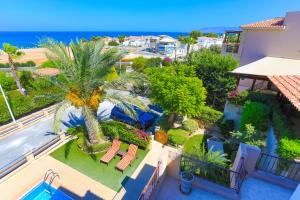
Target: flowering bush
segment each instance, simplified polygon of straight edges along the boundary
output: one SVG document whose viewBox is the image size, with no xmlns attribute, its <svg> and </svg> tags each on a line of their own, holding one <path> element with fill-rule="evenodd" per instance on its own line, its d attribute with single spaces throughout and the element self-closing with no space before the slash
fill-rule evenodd
<svg viewBox="0 0 300 200">
<path fill-rule="evenodd" d="M 227 99 L 230 100 L 228 101 L 236 105 L 243 105 L 247 99 L 248 95 L 248 91 L 244 91 L 240 92 L 236 90 L 229 92 Z"/>
<path fill-rule="evenodd" d="M 149 140 L 149 138 L 150 134 L 142 130 L 136 130 L 135 133 L 140 139 L 146 142 L 150 141 Z"/>
</svg>

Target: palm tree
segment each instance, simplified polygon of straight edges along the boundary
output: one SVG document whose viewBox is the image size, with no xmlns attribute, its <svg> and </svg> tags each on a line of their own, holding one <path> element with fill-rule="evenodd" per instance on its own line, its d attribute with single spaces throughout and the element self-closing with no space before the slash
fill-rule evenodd
<svg viewBox="0 0 300 200">
<path fill-rule="evenodd" d="M 24 52 L 20 51 L 16 46 L 13 46 L 7 43 L 3 43 L 3 50 L 8 56 L 8 60 L 11 70 L 12 76 L 14 77 L 17 87 L 19 91 L 22 95 L 26 95 L 25 94 L 24 90 L 20 82 L 20 80 L 17 74 L 17 70 L 13 60 L 14 59 L 20 58 L 23 54 L 24 56 Z"/>
<path fill-rule="evenodd" d="M 190 47 L 192 44 L 196 44 L 197 42 L 193 37 L 189 36 L 183 37 L 185 36 L 181 36 L 180 38 L 179 36 L 179 40 L 184 44 L 187 44 L 187 55 L 189 55 Z"/>
<path fill-rule="evenodd" d="M 124 42 L 126 37 L 124 35 L 120 35 L 119 37 L 118 35 L 118 39 L 120 44 Z"/>
<path fill-rule="evenodd" d="M 119 79 L 112 82 L 107 81 L 107 76 L 111 71 L 113 64 L 120 59 L 120 55 L 116 49 L 103 50 L 104 45 L 104 41 L 86 42 L 77 41 L 70 43 L 69 48 L 70 54 L 66 51 L 67 47 L 61 42 L 57 42 L 49 39 L 45 45 L 48 49 L 47 57 L 60 69 L 60 74 L 63 78 L 52 80 L 55 84 L 60 86 L 66 93 L 65 100 L 57 110 L 54 122 L 54 131 L 57 132 L 60 126 L 61 116 L 69 106 L 73 105 L 74 106 L 81 109 L 82 114 L 87 133 L 87 139 L 90 144 L 97 144 L 106 142 L 104 138 L 99 124 L 96 118 L 96 113 L 100 102 L 106 99 L 120 106 L 120 108 L 132 116 L 136 115 L 132 105 L 137 105 L 143 109 L 147 109 L 145 105 L 132 97 L 114 93 L 110 94 L 105 91 L 111 87 L 123 85 L 131 80 L 139 81 L 140 78 L 136 73 L 122 76 Z"/>
</svg>

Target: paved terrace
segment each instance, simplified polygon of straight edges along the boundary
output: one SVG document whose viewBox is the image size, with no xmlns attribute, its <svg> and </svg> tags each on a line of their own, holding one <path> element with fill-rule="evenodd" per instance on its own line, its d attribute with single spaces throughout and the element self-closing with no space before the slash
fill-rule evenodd
<svg viewBox="0 0 300 200">
<path fill-rule="evenodd" d="M 243 183 L 240 193 L 240 199 L 243 200 L 289 200 L 292 195 L 293 191 L 284 188 L 256 178 L 248 177 Z M 158 193 L 155 199 L 158 200 L 226 200 L 226 198 L 217 194 L 209 192 L 203 189 L 194 187 L 192 191 L 189 195 L 184 195 L 179 191 L 179 187 L 180 181 L 174 178 L 168 176 L 164 181 L 161 188 Z"/>
<path fill-rule="evenodd" d="M 55 179 L 53 186 L 58 188 L 70 196 L 75 199 L 119 199 L 137 199 L 147 183 L 157 165 L 162 149 L 162 145 L 154 141 L 152 148 L 133 174 L 125 179 L 123 188 L 121 189 L 119 193 L 100 183 L 94 180 L 48 155 L 43 156 L 25 167 L 19 170 L 0 184 L 0 189 L 1 199 L 12 200 L 18 199 L 28 192 L 33 187 L 43 180 L 45 172 L 49 169 L 52 169 L 60 175 L 60 179 Z"/>
</svg>

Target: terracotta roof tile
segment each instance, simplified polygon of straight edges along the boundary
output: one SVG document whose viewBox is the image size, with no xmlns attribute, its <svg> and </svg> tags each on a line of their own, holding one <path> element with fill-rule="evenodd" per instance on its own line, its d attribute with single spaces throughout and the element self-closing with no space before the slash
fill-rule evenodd
<svg viewBox="0 0 300 200">
<path fill-rule="evenodd" d="M 283 17 L 276 17 L 278 18 L 274 18 L 267 20 L 258 22 L 244 25 L 241 26 L 241 28 L 246 29 L 283 29 L 285 28 L 284 23 L 285 18 Z"/>
<path fill-rule="evenodd" d="M 269 79 L 278 89 L 296 108 L 299 112 L 300 110 L 300 77 L 299 75 L 296 75 L 292 76 L 270 76 L 268 77 Z"/>
</svg>

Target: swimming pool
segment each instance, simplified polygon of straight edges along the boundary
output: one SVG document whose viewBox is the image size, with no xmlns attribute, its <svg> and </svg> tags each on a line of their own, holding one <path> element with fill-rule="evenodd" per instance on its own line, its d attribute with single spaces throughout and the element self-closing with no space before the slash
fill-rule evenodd
<svg viewBox="0 0 300 200">
<path fill-rule="evenodd" d="M 40 183 L 30 191 L 24 196 L 20 199 L 23 200 L 72 200 L 72 198 L 71 198 L 61 191 L 54 188 L 44 181 Z"/>
</svg>

